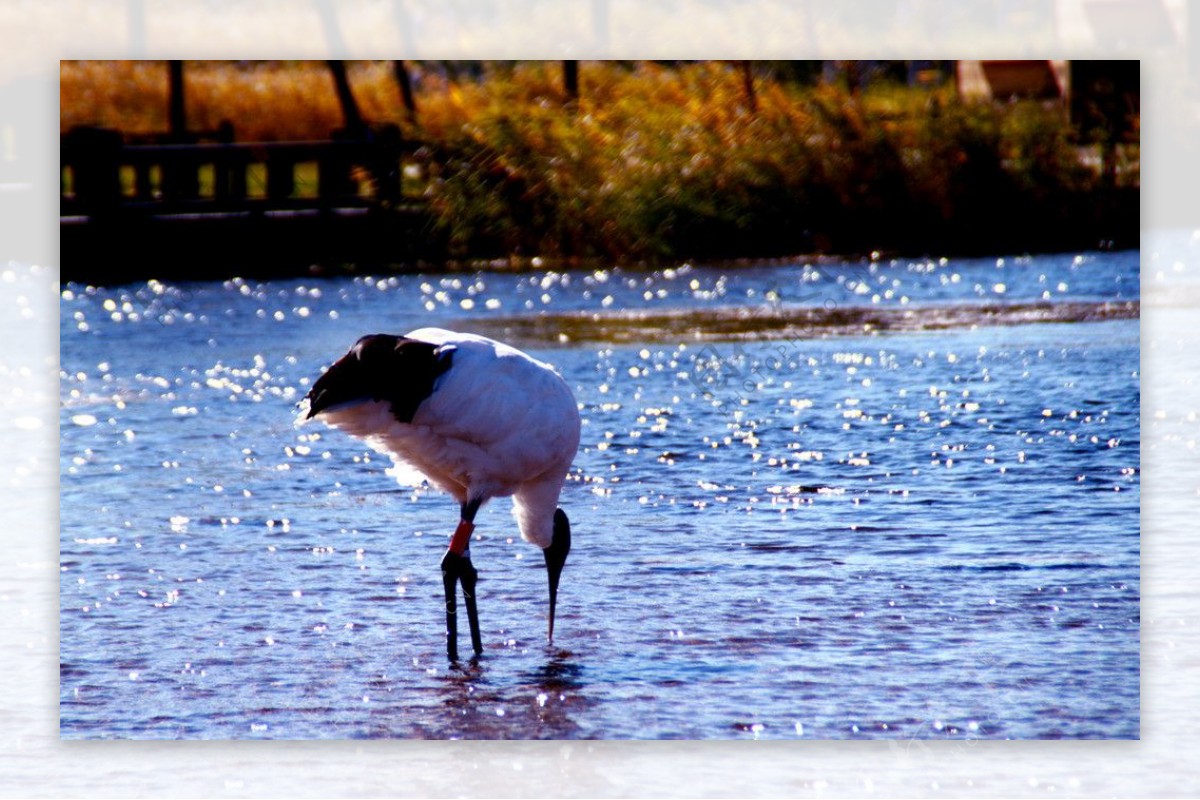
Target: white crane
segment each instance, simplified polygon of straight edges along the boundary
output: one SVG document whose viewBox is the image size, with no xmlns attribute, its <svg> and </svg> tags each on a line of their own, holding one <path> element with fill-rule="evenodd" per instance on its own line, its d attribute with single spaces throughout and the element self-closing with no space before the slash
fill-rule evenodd
<svg viewBox="0 0 1200 800">
<path fill-rule="evenodd" d="M 492 497 L 513 496 L 514 513 L 523 539 L 543 549 L 549 584 L 548 640 L 552 641 L 559 579 L 570 548 L 570 523 L 557 502 L 580 439 L 580 417 L 572 391 L 552 367 L 510 346 L 480 336 L 424 327 L 403 336 L 380 334 L 364 336 L 316 381 L 301 405 L 302 420 L 315 418 L 358 438 L 399 465 L 411 467 L 460 501 L 461 517 L 442 562 L 447 621 L 448 657 L 457 661 L 456 584 L 461 583 L 475 654 L 483 654 L 475 592 L 477 575 L 468 551 L 477 510 Z"/>
</svg>

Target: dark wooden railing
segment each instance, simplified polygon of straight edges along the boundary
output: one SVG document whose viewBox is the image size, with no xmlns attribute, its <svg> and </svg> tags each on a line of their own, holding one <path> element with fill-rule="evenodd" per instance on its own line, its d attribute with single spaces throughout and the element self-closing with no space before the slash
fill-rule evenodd
<svg viewBox="0 0 1200 800">
<path fill-rule="evenodd" d="M 411 203 L 418 201 L 421 189 L 411 190 L 425 172 L 416 148 L 396 135 L 381 135 L 372 139 L 295 142 L 152 144 L 126 144 L 119 133 L 110 130 L 78 128 L 63 135 L 61 147 L 62 188 L 60 213 L 64 217 L 137 212 L 161 214 L 182 213 L 227 213 L 254 210 L 317 210 Z M 407 195 L 403 192 L 405 167 L 416 170 Z"/>
<path fill-rule="evenodd" d="M 61 136 L 60 224 L 63 279 L 113 282 L 148 277 L 223 277 L 222 272 L 286 274 L 315 265 L 392 264 L 428 257 L 438 249 L 425 200 L 430 164 L 420 148 L 400 137 L 398 129 L 386 128 L 358 138 L 336 137 L 326 141 L 239 143 L 228 141 L 200 141 L 189 143 L 131 143 L 117 131 L 78 127 Z"/>
</svg>

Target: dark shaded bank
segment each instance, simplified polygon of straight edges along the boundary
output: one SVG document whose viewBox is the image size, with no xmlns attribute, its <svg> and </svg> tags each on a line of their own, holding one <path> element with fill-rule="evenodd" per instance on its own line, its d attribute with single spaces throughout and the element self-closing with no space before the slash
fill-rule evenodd
<svg viewBox="0 0 1200 800">
<path fill-rule="evenodd" d="M 60 224 L 61 281 L 100 285 L 113 285 L 148 280 L 223 280 L 235 277 L 264 279 L 398 270 L 439 269 L 444 257 L 444 237 L 439 236 L 429 215 L 421 211 L 351 208 L 342 210 L 161 216 L 119 215 L 110 218 L 71 221 Z"/>
<path fill-rule="evenodd" d="M 65 220 L 60 225 L 61 280 L 105 286 L 145 280 L 221 280 L 236 276 L 259 279 L 343 274 L 457 270 L 504 264 L 513 269 L 527 269 L 539 251 L 514 247 L 485 234 L 474 237 L 470 250 L 454 244 L 433 213 L 419 209 L 354 208 L 350 209 L 263 213 L 150 215 L 130 214 L 102 218 Z M 931 209 L 910 205 L 892 209 L 845 208 L 833 202 L 806 211 L 781 200 L 778 205 L 764 205 L 759 218 L 734 221 L 676 215 L 669 221 L 673 254 L 628 261 L 590 249 L 544 258 L 540 263 L 557 267 L 614 264 L 658 266 L 686 261 L 709 262 L 734 259 L 789 258 L 834 253 L 855 257 L 877 251 L 899 257 L 964 256 L 1138 248 L 1139 244 L 1139 190 L 1122 188 L 1040 203 L 1017 193 L 968 201 L 963 210 L 946 218 Z"/>
</svg>

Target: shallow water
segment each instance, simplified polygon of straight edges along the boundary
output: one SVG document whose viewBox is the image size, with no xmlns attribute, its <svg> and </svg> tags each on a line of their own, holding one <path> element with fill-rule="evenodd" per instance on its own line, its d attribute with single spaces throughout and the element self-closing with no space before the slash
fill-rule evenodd
<svg viewBox="0 0 1200 800">
<path fill-rule="evenodd" d="M 91 288 L 68 284 L 61 296 L 61 730 L 64 737 L 210 738 L 448 737 L 478 738 L 1031 738 L 1136 737 L 1139 732 L 1139 394 L 1138 253 L 994 259 L 625 271 L 428 276 Z M 475 546 L 486 654 L 478 664 L 452 668 L 445 662 L 438 563 L 458 510 L 445 495 L 395 486 L 382 458 L 334 431 L 292 427 L 294 407 L 314 377 L 363 333 L 449 326 L 508 338 L 557 366 L 574 388 L 585 420 L 580 452 L 563 497 L 576 533 L 563 583 L 554 648 L 545 646 L 545 589 L 539 553 L 518 539 L 504 499 L 481 511 Z M 685 320 L 680 329 L 621 323 L 630 313 Z M 883 317 L 918 320 L 887 331 L 872 322 Z M 1033 305 L 1052 313 L 1021 317 Z"/>
</svg>

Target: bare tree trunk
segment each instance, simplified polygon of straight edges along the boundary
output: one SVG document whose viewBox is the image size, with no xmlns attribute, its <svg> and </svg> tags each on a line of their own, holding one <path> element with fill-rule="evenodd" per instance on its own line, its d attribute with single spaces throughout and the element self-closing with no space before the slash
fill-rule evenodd
<svg viewBox="0 0 1200 800">
<path fill-rule="evenodd" d="M 578 72 L 579 65 L 577 61 L 562 61 L 563 67 L 564 90 L 567 104 L 572 105 L 577 104 L 579 97 Z"/>
<path fill-rule="evenodd" d="M 330 60 L 326 62 L 334 81 L 337 94 L 343 113 L 344 125 L 347 131 L 360 136 L 365 132 L 364 122 L 350 87 L 344 61 L 338 60 Z"/>
<path fill-rule="evenodd" d="M 168 127 L 171 140 L 176 141 L 182 141 L 186 137 L 187 129 L 183 74 L 183 62 L 179 60 L 172 60 L 168 62 L 169 80 L 169 90 Z"/>
<path fill-rule="evenodd" d="M 168 140 L 177 143 L 185 143 L 195 140 L 188 137 L 184 85 L 184 66 L 181 60 L 170 60 L 168 64 L 169 83 Z M 182 165 L 164 165 L 162 179 L 163 192 L 166 196 L 174 198 L 191 198 L 197 196 L 199 188 L 198 173 L 194 167 L 189 168 Z"/>
<path fill-rule="evenodd" d="M 402 101 L 408 121 L 413 124 L 417 124 L 417 109 L 410 76 L 404 61 L 396 59 L 393 63 L 393 74 L 400 90 Z"/>
<path fill-rule="evenodd" d="M 845 74 L 848 93 L 853 97 L 858 97 L 861 86 L 861 75 L 860 64 L 856 59 L 842 62 Z"/>
<path fill-rule="evenodd" d="M 752 62 L 743 60 L 738 63 L 742 76 L 744 91 L 749 111 L 753 115 L 757 114 L 758 109 L 754 81 Z"/>
</svg>

